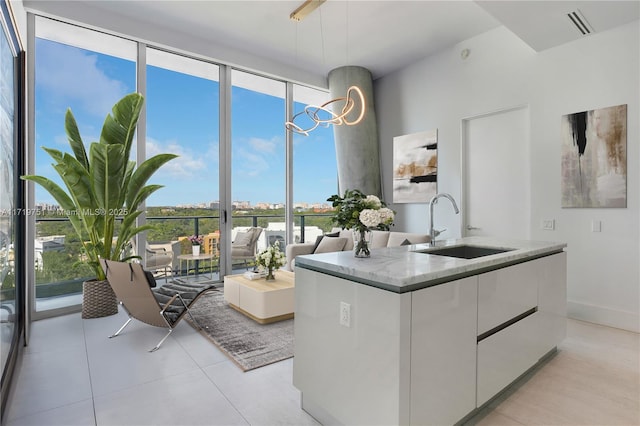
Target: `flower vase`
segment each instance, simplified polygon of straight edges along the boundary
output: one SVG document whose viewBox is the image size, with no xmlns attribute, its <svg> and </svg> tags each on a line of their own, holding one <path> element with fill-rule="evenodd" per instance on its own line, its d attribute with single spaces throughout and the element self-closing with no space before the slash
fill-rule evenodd
<svg viewBox="0 0 640 426">
<path fill-rule="evenodd" d="M 372 239 L 372 233 L 369 229 L 361 230 L 355 230 L 354 228 L 353 233 L 354 248 L 353 246 L 354 256 L 360 258 L 366 258 L 370 257 L 370 246 Z"/>
<path fill-rule="evenodd" d="M 199 256 L 200 254 L 200 245 L 192 245 L 192 252 L 193 256 Z"/>
<path fill-rule="evenodd" d="M 273 268 L 269 267 L 268 269 L 267 276 L 264 278 L 268 281 L 274 281 L 275 279 Z"/>
</svg>

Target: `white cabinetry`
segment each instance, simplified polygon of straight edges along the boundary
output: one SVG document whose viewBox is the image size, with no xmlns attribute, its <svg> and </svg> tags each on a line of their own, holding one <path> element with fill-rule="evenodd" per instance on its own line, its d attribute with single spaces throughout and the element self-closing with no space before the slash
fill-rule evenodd
<svg viewBox="0 0 640 426">
<path fill-rule="evenodd" d="M 477 289 L 477 276 L 471 277 L 412 292 L 411 349 L 411 425 L 437 425 L 454 424 L 475 408 L 476 356 Z"/>
<path fill-rule="evenodd" d="M 478 280 L 478 336 L 491 330 L 500 330 L 479 341 L 477 351 L 477 406 L 479 407 L 524 373 L 563 340 L 566 329 L 566 253 L 561 253 L 479 275 Z M 509 322 L 528 312 L 531 314 L 511 324 Z M 531 308 L 535 308 L 537 312 L 531 313 Z"/>
<path fill-rule="evenodd" d="M 293 383 L 301 392 L 301 406 L 322 424 L 361 424 L 444 425 L 457 423 L 487 402 L 535 364 L 564 339 L 566 302 L 566 256 L 564 252 L 550 255 L 488 272 L 401 293 L 390 291 L 343 277 L 345 268 L 328 268 L 327 273 L 297 265 L 295 276 L 295 356 L 293 362 Z M 343 304 L 349 304 L 350 320 L 348 326 L 340 323 L 340 314 Z M 372 259 L 361 263 L 376 272 L 394 264 L 374 265 Z M 330 253 L 317 256 L 334 259 L 344 255 Z M 398 257 L 399 267 L 406 268 L 407 263 Z M 449 263 L 433 260 L 434 265 Z M 377 281 L 388 287 L 388 281 Z"/>
<path fill-rule="evenodd" d="M 538 349 L 544 354 L 552 348 L 557 346 L 566 336 L 566 329 L 567 271 L 566 267 L 567 263 L 567 253 L 563 252 L 540 259 L 542 262 L 540 266 L 539 273 L 540 277 L 538 291 L 538 295 L 539 325 L 541 329 L 539 344 L 542 346 Z"/>
<path fill-rule="evenodd" d="M 537 353 L 535 336 L 538 330 L 538 312 L 523 319 L 501 331 L 479 342 L 477 349 L 477 407 L 481 406 L 535 364 L 540 358 Z"/>
<path fill-rule="evenodd" d="M 538 302 L 538 276 L 537 272 L 538 262 L 537 260 L 500 269 L 479 275 L 478 294 L 478 336 L 537 306 Z"/>
</svg>

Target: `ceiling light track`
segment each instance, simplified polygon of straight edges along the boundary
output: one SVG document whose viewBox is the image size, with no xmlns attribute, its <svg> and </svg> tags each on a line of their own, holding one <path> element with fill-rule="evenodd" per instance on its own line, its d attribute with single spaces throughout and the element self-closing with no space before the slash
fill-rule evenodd
<svg viewBox="0 0 640 426">
<path fill-rule="evenodd" d="M 324 3 L 327 0 L 307 0 L 290 14 L 290 19 L 299 22 L 301 21 L 308 15 Z"/>
</svg>

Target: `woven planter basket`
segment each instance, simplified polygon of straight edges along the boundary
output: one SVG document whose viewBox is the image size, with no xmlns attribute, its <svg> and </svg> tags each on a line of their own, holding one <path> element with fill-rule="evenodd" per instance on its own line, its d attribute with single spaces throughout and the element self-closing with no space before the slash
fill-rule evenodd
<svg viewBox="0 0 640 426">
<path fill-rule="evenodd" d="M 116 297 L 111 286 L 107 280 L 99 281 L 93 280 L 83 282 L 83 292 L 82 319 L 97 318 L 118 314 L 118 305 Z"/>
</svg>

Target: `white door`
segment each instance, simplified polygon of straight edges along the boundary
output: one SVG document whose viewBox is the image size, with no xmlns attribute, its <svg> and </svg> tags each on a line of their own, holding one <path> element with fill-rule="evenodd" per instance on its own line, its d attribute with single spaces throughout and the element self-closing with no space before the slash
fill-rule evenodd
<svg viewBox="0 0 640 426">
<path fill-rule="evenodd" d="M 530 234 L 529 228 L 530 218 L 530 175 L 528 143 L 529 137 L 529 107 L 519 107 L 464 119 L 462 123 L 462 135 L 463 143 L 462 152 L 463 188 L 463 225 L 462 236 L 481 236 L 502 237 L 512 239 L 528 239 Z"/>
</svg>

